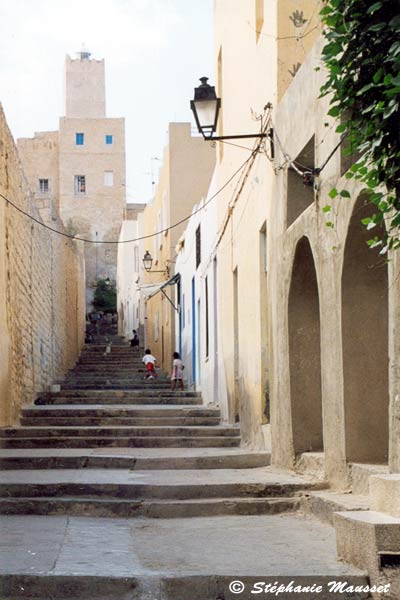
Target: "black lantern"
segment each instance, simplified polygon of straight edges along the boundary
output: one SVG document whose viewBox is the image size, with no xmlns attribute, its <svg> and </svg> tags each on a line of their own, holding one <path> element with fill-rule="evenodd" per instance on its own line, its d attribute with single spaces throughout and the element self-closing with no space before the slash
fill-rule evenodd
<svg viewBox="0 0 400 600">
<path fill-rule="evenodd" d="M 211 86 L 207 83 L 208 77 L 200 77 L 201 85 L 194 90 L 194 98 L 190 103 L 199 132 L 202 134 L 205 140 L 219 140 L 234 139 L 257 138 L 264 138 L 268 136 L 266 130 L 256 134 L 249 134 L 218 136 L 213 136 L 213 133 L 216 132 L 219 113 L 221 106 L 221 99 L 216 96 L 215 87 Z M 273 107 L 269 102 L 264 108 L 264 112 Z"/>
<path fill-rule="evenodd" d="M 143 259 L 143 264 L 146 271 L 150 271 L 152 267 L 153 259 L 149 251 L 146 251 L 144 256 Z"/>
<path fill-rule="evenodd" d="M 198 129 L 205 139 L 211 139 L 212 134 L 216 131 L 221 102 L 220 98 L 217 98 L 214 86 L 211 86 L 207 83 L 208 79 L 207 77 L 200 77 L 201 85 L 194 90 L 194 99 L 190 103 Z"/>
</svg>

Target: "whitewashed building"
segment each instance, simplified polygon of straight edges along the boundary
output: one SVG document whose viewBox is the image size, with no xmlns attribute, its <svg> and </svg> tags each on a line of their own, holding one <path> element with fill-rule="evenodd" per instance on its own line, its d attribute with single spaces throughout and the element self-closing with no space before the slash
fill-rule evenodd
<svg viewBox="0 0 400 600">
<path fill-rule="evenodd" d="M 225 376 L 219 339 L 219 323 L 217 309 L 217 295 L 218 265 L 215 253 L 217 236 L 216 198 L 212 199 L 215 192 L 215 182 L 213 177 L 207 197 L 194 207 L 186 229 L 178 242 L 175 272 L 180 277 L 179 310 L 176 314 L 176 348 L 180 353 L 185 369 L 185 382 L 188 387 L 202 392 L 204 404 L 219 403 L 223 412 L 226 405 L 226 393 Z M 228 414 L 223 414 L 225 420 Z"/>
</svg>

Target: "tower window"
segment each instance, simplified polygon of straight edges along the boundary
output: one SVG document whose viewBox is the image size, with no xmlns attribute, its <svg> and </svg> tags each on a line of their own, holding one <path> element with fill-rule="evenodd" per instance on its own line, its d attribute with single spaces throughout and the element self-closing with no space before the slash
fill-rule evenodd
<svg viewBox="0 0 400 600">
<path fill-rule="evenodd" d="M 75 195 L 82 195 L 86 194 L 86 177 L 83 175 L 75 175 L 74 180 L 74 185 Z"/>
<path fill-rule="evenodd" d="M 84 133 L 76 133 L 76 145 L 84 145 Z"/>
<path fill-rule="evenodd" d="M 42 193 L 47 193 L 49 190 L 49 179 L 39 179 L 39 191 Z"/>
<path fill-rule="evenodd" d="M 112 187 L 114 184 L 114 182 L 113 171 L 105 171 L 104 174 L 104 186 Z"/>
<path fill-rule="evenodd" d="M 111 135 L 106 135 L 105 137 L 105 141 L 106 145 L 112 145 L 113 143 L 113 136 Z"/>
</svg>

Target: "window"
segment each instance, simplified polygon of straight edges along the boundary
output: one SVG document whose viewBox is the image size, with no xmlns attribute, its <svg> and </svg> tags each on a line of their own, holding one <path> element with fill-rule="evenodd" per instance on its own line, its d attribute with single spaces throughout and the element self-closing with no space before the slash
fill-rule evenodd
<svg viewBox="0 0 400 600">
<path fill-rule="evenodd" d="M 198 268 L 201 262 L 201 229 L 200 225 L 199 225 L 196 230 L 196 269 Z"/>
<path fill-rule="evenodd" d="M 255 0 L 256 28 L 256 41 L 258 42 L 259 38 L 264 22 L 264 0 Z"/>
<path fill-rule="evenodd" d="M 113 143 L 113 136 L 111 135 L 105 135 L 105 141 L 106 145 L 112 145 Z"/>
<path fill-rule="evenodd" d="M 162 229 L 162 220 L 161 211 L 162 210 L 158 211 L 157 220 L 157 232 L 158 230 L 157 239 L 157 244 L 159 249 L 161 250 L 162 248 L 163 238 L 162 233 L 160 233 Z"/>
<path fill-rule="evenodd" d="M 153 238 L 154 242 L 154 261 L 157 266 L 158 263 L 158 253 L 159 249 L 158 238 L 158 232 L 157 223 L 156 226 L 154 228 L 154 234 Z"/>
<path fill-rule="evenodd" d="M 84 133 L 76 133 L 76 145 L 84 145 Z"/>
<path fill-rule="evenodd" d="M 182 297 L 182 329 L 186 328 L 185 327 L 185 294 L 183 294 Z"/>
<path fill-rule="evenodd" d="M 206 355 L 206 359 L 209 355 L 209 299 L 208 280 L 208 276 L 206 276 L 205 279 L 205 341 Z"/>
<path fill-rule="evenodd" d="M 111 187 L 114 185 L 113 171 L 105 171 L 104 174 L 104 186 Z"/>
<path fill-rule="evenodd" d="M 267 231 L 266 222 L 265 222 L 262 227 L 260 231 L 260 240 L 261 266 L 262 272 L 267 272 L 268 268 L 266 267 L 268 266 L 267 259 Z"/>
<path fill-rule="evenodd" d="M 86 179 L 84 175 L 75 175 L 74 180 L 74 185 L 75 195 L 82 195 L 86 194 Z"/>
<path fill-rule="evenodd" d="M 41 193 L 45 193 L 49 192 L 49 179 L 39 179 L 39 190 Z"/>
<path fill-rule="evenodd" d="M 164 302 L 165 316 L 165 325 L 168 325 L 169 321 L 169 309 L 170 305 L 168 301 L 163 295 Z"/>
<path fill-rule="evenodd" d="M 134 271 L 137 273 L 139 273 L 139 250 L 138 246 L 135 246 L 134 249 Z"/>
<path fill-rule="evenodd" d="M 164 236 L 168 236 L 168 197 L 166 192 L 165 192 L 163 197 L 162 208 L 162 229 L 166 231 L 164 231 Z"/>
<path fill-rule="evenodd" d="M 154 316 L 154 341 L 157 342 L 159 338 L 159 314 L 157 311 Z"/>
</svg>

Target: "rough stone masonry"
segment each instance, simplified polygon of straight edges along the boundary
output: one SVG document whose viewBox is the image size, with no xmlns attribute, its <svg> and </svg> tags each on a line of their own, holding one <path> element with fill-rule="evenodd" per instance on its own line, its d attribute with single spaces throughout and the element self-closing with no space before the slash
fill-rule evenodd
<svg viewBox="0 0 400 600">
<path fill-rule="evenodd" d="M 3 110 L 0 105 L 0 193 L 16 205 L 34 217 L 39 223 L 33 221 L 13 207 L 4 198 L 0 197 L 0 426 L 10 425 L 15 422 L 21 406 L 32 401 L 36 393 L 45 390 L 56 379 L 61 377 L 75 362 L 83 343 L 85 318 L 84 297 L 85 274 L 82 250 L 77 242 L 47 230 L 40 223 L 46 222 L 56 230 L 65 231 L 57 214 L 41 212 L 35 204 L 20 164 L 15 144 L 7 125 Z"/>
</svg>

